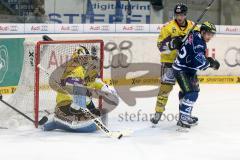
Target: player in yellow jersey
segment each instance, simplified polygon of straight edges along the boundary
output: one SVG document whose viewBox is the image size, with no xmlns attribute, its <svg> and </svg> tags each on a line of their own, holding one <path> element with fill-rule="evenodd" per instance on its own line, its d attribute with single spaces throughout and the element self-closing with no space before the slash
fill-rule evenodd
<svg viewBox="0 0 240 160">
<path fill-rule="evenodd" d="M 182 39 L 194 25 L 194 22 L 187 20 L 187 11 L 188 9 L 186 5 L 182 3 L 180 3 L 175 6 L 174 11 L 175 19 L 172 20 L 166 23 L 161 30 L 157 41 L 157 45 L 159 49 L 160 53 L 161 61 L 160 59 L 161 65 L 161 78 L 160 76 L 161 82 L 160 89 L 157 98 L 154 117 L 151 118 L 151 122 L 154 124 L 157 124 L 161 118 L 168 100 L 168 97 L 173 88 L 175 84 L 175 79 L 173 73 L 172 65 L 177 55 L 177 50 L 181 47 L 182 43 Z"/>
<path fill-rule="evenodd" d="M 64 66 L 64 70 L 60 78 L 60 83 L 56 86 L 58 86 L 56 100 L 56 105 L 54 114 L 49 116 L 48 120 L 42 127 L 44 131 L 50 131 L 55 129 L 59 129 L 72 132 L 91 132 L 97 130 L 96 125 L 92 122 L 90 117 L 82 112 L 79 107 L 86 108 L 93 114 L 100 117 L 100 109 L 96 108 L 92 100 L 92 95 L 91 88 L 96 94 L 98 90 L 105 93 L 109 96 L 108 99 L 113 99 L 114 102 L 118 101 L 118 98 L 114 89 L 109 87 L 107 84 L 103 83 L 99 76 L 100 71 L 99 66 L 99 61 L 98 57 L 91 55 L 85 46 L 81 46 L 75 49 L 72 55 L 71 60 L 67 62 Z"/>
</svg>

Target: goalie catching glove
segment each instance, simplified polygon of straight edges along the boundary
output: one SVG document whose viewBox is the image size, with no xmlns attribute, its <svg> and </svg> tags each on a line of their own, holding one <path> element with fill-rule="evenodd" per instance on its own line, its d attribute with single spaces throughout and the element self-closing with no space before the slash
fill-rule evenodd
<svg viewBox="0 0 240 160">
<path fill-rule="evenodd" d="M 104 100 L 108 102 L 109 103 L 116 105 L 118 105 L 119 101 L 118 95 L 117 94 L 114 88 L 111 87 L 106 84 L 104 84 L 101 89 L 98 93 L 99 95 L 103 96 Z"/>
</svg>

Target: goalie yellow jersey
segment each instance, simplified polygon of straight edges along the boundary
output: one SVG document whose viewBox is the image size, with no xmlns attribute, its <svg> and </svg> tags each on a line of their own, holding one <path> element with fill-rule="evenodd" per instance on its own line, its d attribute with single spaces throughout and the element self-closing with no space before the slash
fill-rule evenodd
<svg viewBox="0 0 240 160">
<path fill-rule="evenodd" d="M 73 65 L 73 63 L 71 62 L 69 63 L 68 63 L 64 72 L 62 76 L 61 77 L 61 81 L 66 81 L 64 82 L 70 84 L 74 85 L 74 83 L 76 83 L 81 84 L 90 88 L 100 90 L 104 84 L 101 80 L 100 78 L 96 78 L 92 81 L 86 83 L 84 80 L 86 72 L 86 71 L 83 66 L 77 65 Z M 70 95 L 67 93 L 61 92 L 57 92 L 56 103 L 57 103 L 57 107 L 62 106 L 70 105 L 71 104 L 73 100 L 72 95 Z"/>
<path fill-rule="evenodd" d="M 177 24 L 176 20 L 171 20 L 173 21 L 170 21 L 163 26 L 160 32 L 157 42 L 157 44 L 161 54 L 160 55 L 161 59 L 160 61 L 164 63 L 174 63 L 174 61 L 177 55 L 177 50 L 169 50 L 168 44 L 171 40 L 171 39 L 175 37 L 182 36 L 186 35 L 190 29 L 191 29 L 194 24 L 195 23 L 187 19 L 187 24 L 185 27 L 181 27 Z"/>
</svg>

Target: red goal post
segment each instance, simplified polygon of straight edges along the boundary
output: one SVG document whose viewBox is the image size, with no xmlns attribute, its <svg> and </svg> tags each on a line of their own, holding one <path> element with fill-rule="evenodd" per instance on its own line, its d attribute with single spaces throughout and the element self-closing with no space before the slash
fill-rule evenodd
<svg viewBox="0 0 240 160">
<path fill-rule="evenodd" d="M 45 99 L 40 98 L 41 91 L 40 90 L 41 85 L 42 81 L 44 81 L 41 76 L 47 77 L 45 76 L 47 75 L 42 75 L 41 71 L 38 66 L 40 63 L 41 67 L 42 65 L 41 63 L 45 64 L 45 62 L 41 62 L 45 60 L 44 58 L 42 59 L 41 60 L 42 56 L 41 54 L 48 54 L 54 51 L 50 49 L 46 49 L 46 51 L 43 50 L 44 46 L 46 46 L 46 48 L 54 48 L 54 46 L 62 47 L 62 50 L 66 52 L 69 45 L 70 46 L 72 47 L 69 52 L 70 54 L 74 48 L 74 46 L 82 45 L 86 46 L 91 49 L 91 46 L 97 47 L 98 52 L 97 55 L 99 57 L 100 63 L 100 78 L 103 79 L 103 70 L 104 50 L 104 44 L 103 40 L 55 40 L 53 41 L 38 41 L 35 47 L 35 58 L 34 60 L 35 64 L 34 68 L 35 66 L 34 91 L 34 111 L 35 127 L 38 127 L 39 113 L 40 110 L 42 106 L 41 105 L 41 101 Z M 103 100 L 99 99 L 98 106 L 100 109 L 102 106 L 102 101 Z M 59 48 L 57 53 L 56 51 L 56 54 L 66 54 L 64 53 L 58 53 L 62 51 Z M 47 67 L 45 66 L 43 64 L 43 67 Z M 47 52 L 48 53 L 43 53 L 43 52 Z M 58 55 L 56 56 L 60 56 L 62 55 Z M 45 56 L 48 57 L 49 55 Z"/>
</svg>

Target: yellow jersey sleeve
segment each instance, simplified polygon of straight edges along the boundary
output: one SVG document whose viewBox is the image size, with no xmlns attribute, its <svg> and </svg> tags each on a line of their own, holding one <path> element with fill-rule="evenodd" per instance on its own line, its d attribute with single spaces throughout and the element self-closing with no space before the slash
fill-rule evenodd
<svg viewBox="0 0 240 160">
<path fill-rule="evenodd" d="M 161 53 L 166 53 L 166 54 L 170 53 L 170 52 L 168 45 L 169 41 L 170 43 L 171 37 L 171 31 L 170 33 L 169 28 L 167 24 L 165 25 L 164 25 L 160 32 L 157 42 L 157 45 Z"/>
<path fill-rule="evenodd" d="M 174 38 L 180 36 L 185 36 L 190 30 L 194 24 L 192 21 L 187 20 L 187 25 L 184 27 L 180 27 L 175 20 L 172 20 L 165 24 L 161 30 L 159 36 L 157 40 L 157 44 L 160 52 L 161 62 L 164 63 L 173 63 L 177 55 L 177 50 L 169 50 L 168 43 Z"/>
</svg>

